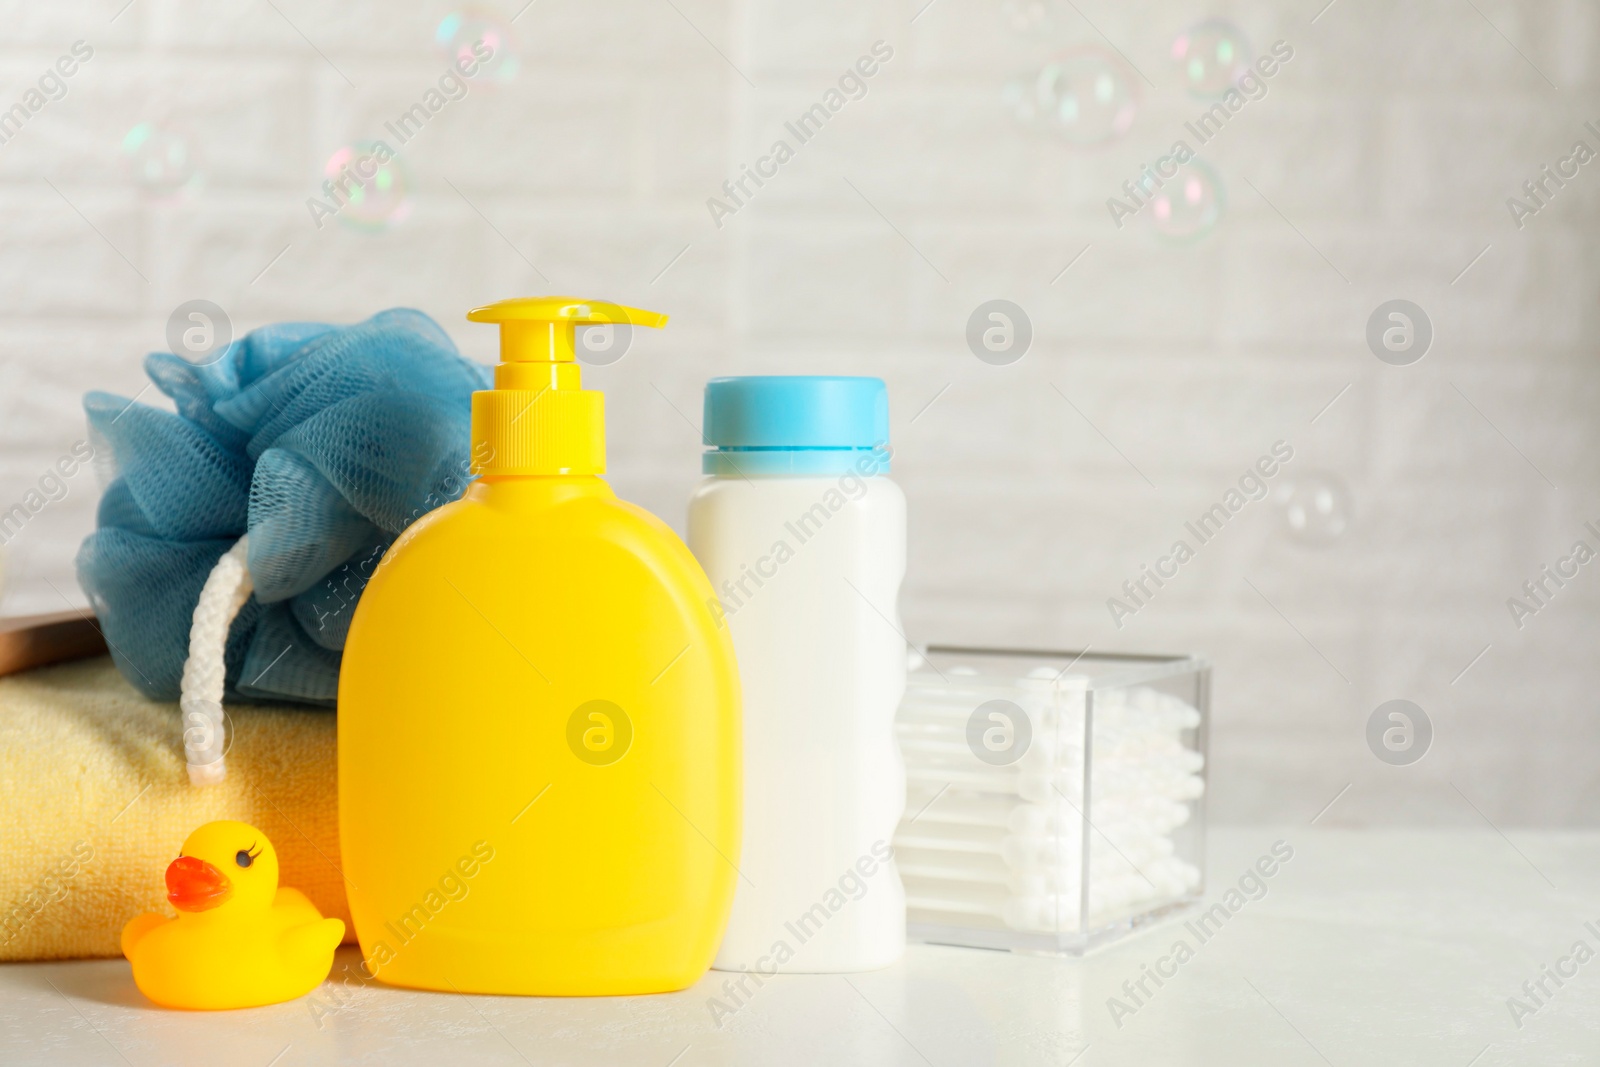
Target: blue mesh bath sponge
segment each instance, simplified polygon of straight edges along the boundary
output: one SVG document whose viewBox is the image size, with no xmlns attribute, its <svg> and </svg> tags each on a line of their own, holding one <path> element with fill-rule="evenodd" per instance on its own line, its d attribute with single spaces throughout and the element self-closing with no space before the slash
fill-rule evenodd
<svg viewBox="0 0 1600 1067">
<path fill-rule="evenodd" d="M 84 399 L 92 434 L 116 467 L 99 506 L 97 530 L 83 543 L 76 565 L 120 672 L 146 695 L 159 700 L 185 699 L 185 727 L 190 726 L 188 698 L 203 690 L 232 699 L 282 700 L 329 706 L 336 697 L 340 656 L 356 600 L 388 545 L 411 521 L 462 494 L 469 480 L 471 392 L 490 387 L 490 369 L 464 359 L 441 328 L 421 312 L 395 308 L 348 328 L 298 322 L 263 327 L 239 339 L 213 364 L 195 365 L 167 352 L 149 355 L 145 368 L 154 385 L 174 401 L 176 414 L 96 391 Z M 216 646 L 209 677 L 198 651 L 207 641 Z M 218 610 L 201 605 L 203 587 Z"/>
</svg>

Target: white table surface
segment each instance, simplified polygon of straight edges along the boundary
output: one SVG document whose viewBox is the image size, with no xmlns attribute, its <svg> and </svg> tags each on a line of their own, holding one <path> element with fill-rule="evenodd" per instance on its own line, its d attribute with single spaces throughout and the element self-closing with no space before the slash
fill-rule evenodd
<svg viewBox="0 0 1600 1067">
<path fill-rule="evenodd" d="M 379 1064 L 831 1065 L 1208 1065 L 1469 1067 L 1600 1064 L 1600 955 L 1582 966 L 1517 1026 L 1507 1002 L 1582 939 L 1599 954 L 1600 939 L 1583 924 L 1600 926 L 1600 833 L 1322 829 L 1303 826 L 1213 832 L 1208 883 L 1215 898 L 1279 838 L 1293 845 L 1295 857 L 1193 957 L 1117 1026 L 1106 1001 L 1186 934 L 1181 921 L 1162 924 L 1081 960 L 916 945 L 892 968 L 850 976 L 779 976 L 717 1029 L 707 1003 L 727 976 L 713 972 L 688 992 L 645 997 L 582 999 L 503 998 L 406 992 L 369 984 L 350 993 L 344 1008 L 318 1021 L 305 1000 L 242 1012 L 188 1013 L 159 1010 L 142 1000 L 123 960 L 0 965 L 0 1064 L 256 1065 Z"/>
</svg>

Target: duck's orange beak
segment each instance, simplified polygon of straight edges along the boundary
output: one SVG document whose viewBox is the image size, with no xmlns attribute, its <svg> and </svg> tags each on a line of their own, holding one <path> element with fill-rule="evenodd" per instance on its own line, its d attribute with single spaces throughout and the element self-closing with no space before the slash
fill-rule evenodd
<svg viewBox="0 0 1600 1067">
<path fill-rule="evenodd" d="M 224 903 L 231 894 L 231 884 L 223 873 L 212 865 L 195 857 L 181 856 L 170 864 L 165 873 L 168 900 L 178 911 L 199 912 L 214 908 Z"/>
</svg>

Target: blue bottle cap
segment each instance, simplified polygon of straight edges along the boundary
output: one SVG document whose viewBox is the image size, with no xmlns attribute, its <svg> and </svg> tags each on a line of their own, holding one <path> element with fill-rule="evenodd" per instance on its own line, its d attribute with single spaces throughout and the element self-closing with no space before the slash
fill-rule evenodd
<svg viewBox="0 0 1600 1067">
<path fill-rule="evenodd" d="M 886 473 L 889 465 L 889 425 L 887 388 L 880 378 L 847 376 L 750 376 L 713 378 L 706 386 L 702 435 L 711 450 L 704 456 L 703 469 L 708 474 L 737 477 L 758 474 L 826 475 L 854 470 L 862 474 Z"/>
</svg>

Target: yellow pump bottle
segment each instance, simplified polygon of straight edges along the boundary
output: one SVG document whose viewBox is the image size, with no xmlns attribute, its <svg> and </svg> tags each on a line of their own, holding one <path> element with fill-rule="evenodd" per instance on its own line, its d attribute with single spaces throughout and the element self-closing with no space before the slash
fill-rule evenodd
<svg viewBox="0 0 1600 1067">
<path fill-rule="evenodd" d="M 359 601 L 343 657 L 338 705 L 339 812 L 343 873 L 363 959 L 379 980 L 398 986 L 489 994 L 614 995 L 679 990 L 699 979 L 713 958 L 731 907 L 740 838 L 740 739 L 738 677 L 728 632 L 712 616 L 713 590 L 688 549 L 660 519 L 617 498 L 604 479 L 603 395 L 580 389 L 573 330 L 584 322 L 662 326 L 666 316 L 615 305 L 558 297 L 506 301 L 472 310 L 469 320 L 500 324 L 502 357 L 492 390 L 473 394 L 474 482 L 463 497 L 415 521 L 387 552 Z"/>
</svg>

